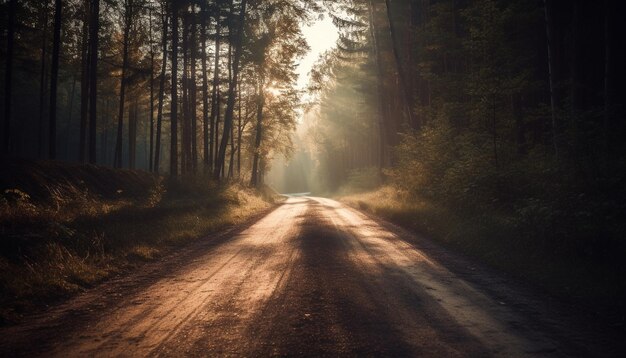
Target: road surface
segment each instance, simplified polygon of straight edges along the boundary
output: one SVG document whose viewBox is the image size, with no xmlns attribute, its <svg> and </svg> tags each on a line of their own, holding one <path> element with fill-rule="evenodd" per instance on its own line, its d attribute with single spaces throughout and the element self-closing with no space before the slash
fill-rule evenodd
<svg viewBox="0 0 626 358">
<path fill-rule="evenodd" d="M 573 317 L 561 316 L 553 303 L 537 297 L 502 278 L 449 253 L 428 241 L 418 238 L 330 199 L 307 197 L 293 197 L 261 219 L 244 229 L 231 231 L 203 241 L 159 262 L 149 264 L 134 274 L 113 280 L 13 327 L 1 329 L 0 355 L 49 356 L 293 356 L 424 356 L 443 357 L 466 356 L 560 356 L 596 354 L 610 355 L 611 351 L 595 337 L 582 334 L 572 325 Z"/>
</svg>

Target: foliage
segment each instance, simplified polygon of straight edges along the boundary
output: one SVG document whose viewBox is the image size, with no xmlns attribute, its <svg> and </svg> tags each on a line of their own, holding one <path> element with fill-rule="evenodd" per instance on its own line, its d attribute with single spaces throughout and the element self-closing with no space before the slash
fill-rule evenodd
<svg viewBox="0 0 626 358">
<path fill-rule="evenodd" d="M 340 194 L 354 178 L 349 174 L 353 163 L 338 154 L 366 140 L 358 136 L 359 128 L 381 126 L 377 134 L 383 160 L 369 162 L 378 165 L 387 182 L 379 191 L 346 197 L 351 203 L 421 231 L 489 263 L 567 294 L 580 289 L 587 301 L 600 300 L 623 315 L 626 310 L 618 301 L 626 296 L 624 285 L 618 281 L 626 272 L 625 216 L 626 149 L 623 138 L 623 90 L 616 84 L 625 81 L 625 72 L 613 64 L 624 62 L 623 42 L 614 37 L 624 25 L 613 18 L 617 6 L 610 2 L 602 4 L 560 1 L 532 2 L 520 0 L 445 0 L 430 2 L 367 2 L 367 14 L 351 18 L 345 10 L 335 22 L 345 30 L 369 28 L 353 43 L 342 39 L 335 53 L 327 54 L 313 74 L 311 87 L 318 101 L 310 132 L 317 143 L 319 170 L 328 190 Z M 411 109 L 417 121 L 408 122 L 403 103 L 404 85 L 408 88 Z M 372 52 L 366 61 L 359 62 L 358 50 L 369 46 Z M 340 7 L 357 9 L 366 2 L 342 1 Z M 350 116 L 354 108 L 365 108 L 372 116 Z M 610 297 L 601 297 L 602 291 L 615 293 Z M 392 155 L 386 159 L 387 146 Z"/>
<path fill-rule="evenodd" d="M 334 23 L 339 26 L 341 31 L 337 47 L 321 55 L 310 74 L 309 91 L 313 96 L 305 117 L 309 147 L 308 151 L 314 153 L 318 164 L 314 171 L 317 183 L 316 192 L 333 192 L 343 186 L 342 190 L 365 190 L 355 178 L 355 173 L 364 173 L 380 161 L 379 150 L 381 144 L 379 136 L 380 128 L 376 115 L 379 94 L 376 90 L 376 77 L 372 75 L 373 62 L 367 23 L 367 8 L 363 2 L 357 1 L 343 3 L 335 3 L 327 4 Z M 357 184 L 354 189 L 346 189 L 352 184 Z M 374 177 L 378 178 L 380 173 L 376 173 Z"/>
<path fill-rule="evenodd" d="M 18 188 L 5 190 L 0 203 L 0 266 L 2 270 L 0 277 L 0 321 L 17 320 L 23 312 L 39 302 L 47 302 L 79 292 L 116 273 L 133 268 L 145 261 L 155 260 L 181 245 L 204 238 L 209 234 L 229 226 L 240 223 L 269 206 L 256 192 L 238 185 L 220 186 L 207 179 L 189 179 L 183 182 L 164 182 L 156 179 L 149 173 L 74 165 L 46 164 L 47 187 L 41 188 L 31 185 L 34 170 L 25 170 L 28 176 L 16 184 Z M 89 177 L 95 173 L 108 176 L 115 189 L 110 197 L 103 195 L 106 191 Z M 26 190 L 40 193 L 37 197 L 31 197 Z M 73 178 L 63 177 L 69 167 Z M 147 185 L 141 192 L 132 189 Z M 31 168 L 37 164 L 26 164 Z"/>
<path fill-rule="evenodd" d="M 317 0 L 267 1 L 250 0 L 242 14 L 243 0 L 174 1 L 166 0 L 101 0 L 98 16 L 99 24 L 95 31 L 98 35 L 96 102 L 89 106 L 87 80 L 92 75 L 88 65 L 88 46 L 91 28 L 89 0 L 62 0 L 60 57 L 56 125 L 48 124 L 48 103 L 52 15 L 52 1 L 25 0 L 18 3 L 15 13 L 16 27 L 12 88 L 8 93 L 0 92 L 3 104 L 12 103 L 12 117 L 7 119 L 9 144 L 1 156 L 34 159 L 49 158 L 48 143 L 56 140 L 56 160 L 85 161 L 86 146 L 95 143 L 96 158 L 89 160 L 101 164 L 158 171 L 169 167 L 164 163 L 180 158 L 175 168 L 184 175 L 212 170 L 219 159 L 223 177 L 243 177 L 252 169 L 250 164 L 256 154 L 264 164 L 259 175 L 269 169 L 272 158 L 278 155 L 289 156 L 292 148 L 291 137 L 300 108 L 300 94 L 295 90 L 296 60 L 309 49 L 300 31 L 301 24 L 309 22 L 321 9 Z M 259 97 L 268 92 L 261 127 L 250 125 L 259 105 Z M 96 108 L 97 120 L 94 139 L 86 124 L 88 108 Z M 217 145 L 223 137 L 230 137 L 226 147 L 228 158 L 218 157 Z M 172 90 L 176 91 L 182 105 L 172 114 Z M 229 123 L 237 130 L 225 134 L 226 107 L 230 107 Z M 172 81 L 172 63 L 174 52 L 178 60 L 176 81 Z M 178 130 L 176 149 L 172 146 L 172 122 Z M 172 18 L 176 14 L 178 36 L 173 39 Z M 241 65 L 234 69 L 234 56 L 241 52 Z M 10 7 L 0 3 L 0 12 L 3 18 Z M 256 144 L 256 130 L 264 132 L 260 144 Z M 202 158 L 206 170 L 196 170 Z M 0 25 L 2 31 L 6 27 L 4 20 Z M 241 25 L 244 33 L 236 33 Z"/>
<path fill-rule="evenodd" d="M 344 196 L 340 200 L 359 209 L 364 210 L 413 230 L 450 248 L 457 250 L 522 281 L 528 282 L 559 299 L 593 310 L 593 314 L 613 322 L 620 320 L 625 311 L 623 303 L 626 296 L 626 286 L 623 280 L 624 271 L 619 262 L 593 258 L 590 251 L 604 248 L 606 243 L 590 246 L 590 237 L 582 238 L 581 232 L 573 233 L 576 229 L 591 234 L 606 227 L 592 223 L 591 212 L 586 210 L 575 213 L 575 217 L 568 218 L 563 213 L 559 214 L 539 199 L 530 199 L 520 212 L 512 212 L 490 205 L 476 205 L 446 206 L 437 198 L 427 198 L 398 188 L 393 184 L 373 191 Z M 571 224 L 567 238 L 558 236 L 558 240 L 573 240 L 582 239 L 585 244 L 583 255 L 571 252 L 571 246 L 565 251 L 555 249 L 553 237 L 556 222 L 562 229 Z M 613 255 L 619 261 L 620 252 Z M 549 239 L 542 243 L 538 238 Z M 579 223 L 582 218 L 586 224 Z"/>
</svg>

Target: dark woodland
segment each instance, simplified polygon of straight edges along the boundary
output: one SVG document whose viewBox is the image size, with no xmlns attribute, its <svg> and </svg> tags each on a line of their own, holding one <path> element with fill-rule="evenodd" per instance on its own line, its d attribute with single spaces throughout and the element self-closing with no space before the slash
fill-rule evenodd
<svg viewBox="0 0 626 358">
<path fill-rule="evenodd" d="M 291 295 L 310 290 L 350 311 L 361 304 L 325 291 L 326 284 L 353 290 L 352 281 L 318 281 L 328 273 L 325 264 L 344 269 L 335 241 L 359 237 L 367 251 L 365 221 L 341 222 L 341 209 L 318 197 L 334 198 L 338 204 L 372 218 L 384 233 L 388 221 L 459 256 L 462 264 L 431 254 L 453 272 L 477 265 L 529 288 L 537 299 L 578 314 L 591 333 L 604 336 L 602 348 L 555 343 L 546 355 L 617 356 L 626 349 L 619 339 L 626 323 L 626 89 L 626 23 L 622 18 L 626 5 L 614 0 L 3 0 L 0 6 L 0 330 L 35 321 L 29 316 L 92 291 L 118 275 L 134 275 L 147 264 L 159 263 L 208 237 L 220 237 L 225 229 L 249 225 L 282 210 L 295 216 L 274 228 L 297 227 L 300 257 L 290 275 L 301 278 Z M 282 339 L 273 352 L 250 344 L 244 350 L 185 350 L 185 355 L 308 355 L 368 355 L 517 355 L 516 350 L 489 350 L 486 343 L 444 343 L 445 350 L 413 343 L 388 345 L 366 338 L 372 333 L 382 341 L 398 339 L 391 328 L 358 328 L 354 337 L 335 351 L 304 335 L 293 342 Z M 299 67 L 311 48 L 311 36 L 302 29 L 329 20 L 337 37 L 317 58 L 302 88 Z M 16 339 L 0 347 L 0 353 L 93 353 L 60 349 L 56 343 L 29 351 Z M 401 283 L 393 275 L 362 279 L 360 288 L 379 282 L 390 298 Z M 305 298 L 293 298 L 292 315 L 313 314 Z M 310 330 L 327 333 L 328 316 L 320 315 Z M 325 227 L 331 223 L 337 231 L 356 230 L 346 238 Z M 262 282 L 267 277 L 252 271 L 246 279 Z M 268 342 L 275 336 L 261 329 L 258 340 Z M 358 270 L 347 277 L 364 277 L 369 271 Z M 266 314 L 281 323 L 280 310 Z M 287 249 L 269 255 L 276 261 Z M 162 350 L 163 355 L 177 355 L 178 350 Z M 321 205 L 336 211 L 322 215 Z M 298 205 L 308 205 L 297 217 Z"/>
</svg>

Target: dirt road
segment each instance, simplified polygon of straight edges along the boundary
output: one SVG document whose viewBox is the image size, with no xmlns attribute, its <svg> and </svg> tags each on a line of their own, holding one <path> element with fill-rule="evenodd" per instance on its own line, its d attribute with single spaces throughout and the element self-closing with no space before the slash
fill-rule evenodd
<svg viewBox="0 0 626 358">
<path fill-rule="evenodd" d="M 159 262 L 152 263 L 133 275 L 110 281 L 17 326 L 1 329 L 0 355 L 93 356 L 263 356 L 276 355 L 335 356 L 339 355 L 434 356 L 530 356 L 609 355 L 615 352 L 595 336 L 590 325 L 586 333 L 574 325 L 575 318 L 561 312 L 555 304 L 529 293 L 506 280 L 444 250 L 426 240 L 418 238 L 329 199 L 301 197 L 292 198 L 245 230 L 233 231 L 203 241 Z"/>
</svg>

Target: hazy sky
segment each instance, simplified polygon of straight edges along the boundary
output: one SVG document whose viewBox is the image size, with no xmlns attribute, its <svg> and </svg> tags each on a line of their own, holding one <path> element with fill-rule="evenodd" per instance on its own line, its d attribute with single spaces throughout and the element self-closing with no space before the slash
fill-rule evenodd
<svg viewBox="0 0 626 358">
<path fill-rule="evenodd" d="M 299 78 L 298 81 L 298 87 L 303 90 L 306 86 L 308 81 L 308 73 L 311 69 L 313 65 L 318 58 L 319 54 L 324 52 L 334 46 L 338 37 L 337 29 L 332 23 L 331 19 L 326 15 L 323 20 L 318 20 L 310 26 L 304 26 L 302 29 L 304 35 L 311 49 L 307 55 L 301 60 L 298 69 Z"/>
</svg>

